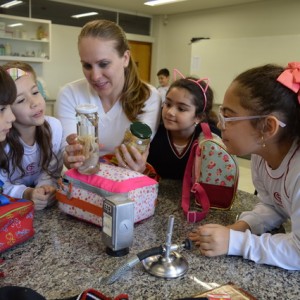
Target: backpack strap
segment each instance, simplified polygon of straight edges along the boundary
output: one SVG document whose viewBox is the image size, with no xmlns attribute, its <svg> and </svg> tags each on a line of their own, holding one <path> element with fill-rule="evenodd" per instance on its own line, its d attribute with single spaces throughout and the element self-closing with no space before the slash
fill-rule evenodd
<svg viewBox="0 0 300 300">
<path fill-rule="evenodd" d="M 213 135 L 212 134 L 208 123 L 200 123 L 201 129 L 202 127 L 202 131 L 204 135 L 204 137 L 207 139 L 211 139 L 209 140 L 213 139 Z"/>
<path fill-rule="evenodd" d="M 202 212 L 196 211 L 188 211 L 187 217 L 188 221 L 189 222 L 193 223 L 198 222 L 204 219 L 207 215 L 209 211 L 210 207 L 210 202 L 209 200 L 206 192 L 201 185 L 197 181 L 193 186 L 191 190 L 192 193 L 194 193 L 198 204 L 200 204 L 202 208 Z"/>
<path fill-rule="evenodd" d="M 196 155 L 200 157 L 201 153 L 199 150 L 198 139 L 193 144 L 191 150 L 189 158 L 186 167 L 183 180 L 182 193 L 182 200 L 181 205 L 184 213 L 187 217 L 187 221 L 193 223 L 200 221 L 205 218 L 208 213 L 210 207 L 210 203 L 207 195 L 205 191 L 201 185 L 197 182 L 192 185 L 192 178 L 193 168 L 195 160 Z M 190 196 L 191 192 L 194 193 L 198 203 L 200 203 L 202 207 L 202 212 L 196 211 L 190 211 Z M 210 133 L 210 128 L 209 131 Z"/>
</svg>

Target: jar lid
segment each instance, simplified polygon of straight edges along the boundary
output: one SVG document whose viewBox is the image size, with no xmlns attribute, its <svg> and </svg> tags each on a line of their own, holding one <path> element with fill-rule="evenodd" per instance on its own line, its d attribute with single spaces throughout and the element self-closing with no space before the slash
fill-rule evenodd
<svg viewBox="0 0 300 300">
<path fill-rule="evenodd" d="M 83 104 L 76 106 L 76 108 L 75 109 L 77 113 L 82 113 L 86 114 L 90 113 L 94 113 L 98 111 L 98 107 L 96 105 L 85 103 L 87 104 Z"/>
<path fill-rule="evenodd" d="M 146 124 L 141 122 L 133 122 L 130 126 L 130 131 L 131 131 L 133 135 L 137 136 L 139 138 L 143 139 L 147 139 L 151 137 L 152 131 L 150 127 Z"/>
</svg>

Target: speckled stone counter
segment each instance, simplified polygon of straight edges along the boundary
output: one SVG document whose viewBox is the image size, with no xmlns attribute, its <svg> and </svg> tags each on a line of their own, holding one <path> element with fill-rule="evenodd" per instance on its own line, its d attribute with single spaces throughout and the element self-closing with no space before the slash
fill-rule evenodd
<svg viewBox="0 0 300 300">
<path fill-rule="evenodd" d="M 32 288 L 49 299 L 63 298 L 75 295 L 88 288 L 94 288 L 101 291 L 108 296 L 114 297 L 121 293 L 127 293 L 131 299 L 174 299 L 190 296 L 228 282 L 233 282 L 252 294 L 258 299 L 300 299 L 300 271 L 288 271 L 275 267 L 256 264 L 239 257 L 230 257 L 226 256 L 211 258 L 201 256 L 197 249 L 179 251 L 189 262 L 189 270 L 185 275 L 179 278 L 169 280 L 155 277 L 147 273 L 140 263 L 126 273 L 117 281 L 111 285 L 105 285 L 99 281 L 99 277 L 105 277 L 121 265 L 129 258 L 142 251 L 163 244 L 166 238 L 166 231 L 169 215 L 173 214 L 175 219 L 172 243 L 180 243 L 186 238 L 187 234 L 195 225 L 186 223 L 180 205 L 181 183 L 176 181 L 161 181 L 159 191 L 158 203 L 154 216 L 135 225 L 134 242 L 127 256 L 117 258 L 106 255 L 101 238 L 101 230 L 95 226 L 78 220 L 62 213 L 55 207 L 44 211 L 36 212 L 34 225 L 36 232 L 34 238 L 2 254 L 5 259 L 5 264 L 0 266 L 6 276 L 0 279 L 0 286 L 9 285 L 18 285 Z M 209 215 L 202 223 L 215 222 L 226 224 L 233 222 L 239 212 L 252 208 L 256 197 L 244 192 L 239 192 L 238 197 L 231 211 L 211 211 Z"/>
</svg>

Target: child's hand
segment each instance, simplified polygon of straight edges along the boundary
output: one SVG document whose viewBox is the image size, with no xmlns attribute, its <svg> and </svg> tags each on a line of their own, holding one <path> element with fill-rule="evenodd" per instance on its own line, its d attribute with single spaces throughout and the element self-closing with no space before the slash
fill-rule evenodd
<svg viewBox="0 0 300 300">
<path fill-rule="evenodd" d="M 149 145 L 146 150 L 142 155 L 135 147 L 131 146 L 130 147 L 130 153 L 127 148 L 123 143 L 121 146 L 116 148 L 115 150 L 115 154 L 119 164 L 119 166 L 126 168 L 128 168 L 138 172 L 142 173 L 145 171 L 147 158 L 149 153 Z"/>
<path fill-rule="evenodd" d="M 31 189 L 30 188 L 29 194 L 30 192 L 30 198 L 28 198 L 34 202 L 35 210 L 41 210 L 48 206 L 49 205 L 51 205 L 55 199 L 55 188 L 50 186 L 43 186 Z M 26 191 L 29 190 L 28 188 Z"/>
<path fill-rule="evenodd" d="M 53 186 L 47 185 L 43 185 L 45 186 L 41 186 L 44 190 L 47 202 L 47 207 L 50 207 L 55 204 L 56 200 L 55 196 L 56 190 L 57 189 Z"/>
<path fill-rule="evenodd" d="M 196 246 L 198 246 L 200 251 L 202 255 L 209 256 L 214 256 L 223 255 L 228 253 L 229 243 L 230 229 L 224 226 L 216 224 L 207 224 L 202 226 L 201 226 L 189 234 L 189 238 L 194 241 Z"/>
</svg>

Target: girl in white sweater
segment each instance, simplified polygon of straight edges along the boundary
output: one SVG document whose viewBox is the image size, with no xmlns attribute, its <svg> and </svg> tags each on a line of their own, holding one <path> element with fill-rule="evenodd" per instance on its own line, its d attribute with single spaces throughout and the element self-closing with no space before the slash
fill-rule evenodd
<svg viewBox="0 0 300 300">
<path fill-rule="evenodd" d="M 6 142 L 0 146 L 0 178 L 4 183 L 3 192 L 11 197 L 28 199 L 34 202 L 36 210 L 40 210 L 53 203 L 55 199 L 56 183 L 62 169 L 62 157 L 61 153 L 62 131 L 62 127 L 59 121 L 52 117 L 45 117 L 45 101 L 39 91 L 37 86 L 36 77 L 34 72 L 30 65 L 20 62 L 10 62 L 3 66 L 15 81 L 17 91 L 17 95 L 11 107 L 12 111 L 16 118 L 12 128 L 7 136 Z"/>
<path fill-rule="evenodd" d="M 242 213 L 238 221 L 226 227 L 216 224 L 204 224 L 191 233 L 190 237 L 199 248 L 201 254 L 206 256 L 229 255 L 238 255 L 258 263 L 271 265 L 291 270 L 300 270 L 300 140 L 300 63 L 290 63 L 286 69 L 275 65 L 267 65 L 251 69 L 237 76 L 226 91 L 223 104 L 220 110 L 218 126 L 221 130 L 223 140 L 229 152 L 238 155 L 252 154 L 251 162 L 253 183 L 258 193 L 259 202 L 252 211 Z M 289 219 L 291 223 L 291 232 L 275 234 L 268 233 Z"/>
</svg>

